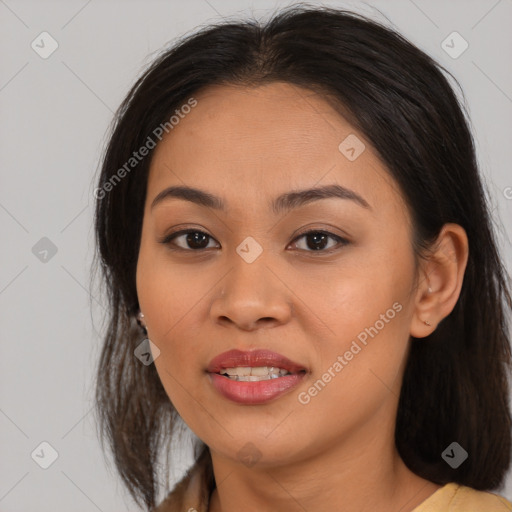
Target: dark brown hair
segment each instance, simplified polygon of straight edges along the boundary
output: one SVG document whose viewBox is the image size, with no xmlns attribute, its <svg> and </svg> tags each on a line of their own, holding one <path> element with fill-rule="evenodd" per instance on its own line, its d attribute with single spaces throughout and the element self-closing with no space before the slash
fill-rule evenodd
<svg viewBox="0 0 512 512">
<path fill-rule="evenodd" d="M 136 501 L 154 508 L 160 483 L 159 455 L 173 434 L 178 417 L 160 381 L 154 365 L 144 366 L 133 354 L 143 337 L 134 317 L 139 308 L 135 279 L 151 153 L 111 187 L 106 186 L 148 137 L 192 96 L 205 87 L 221 84 L 249 86 L 282 81 L 316 91 L 337 105 L 345 117 L 370 141 L 398 185 L 410 211 L 414 229 L 414 248 L 417 258 L 423 257 L 445 223 L 457 223 L 465 229 L 469 240 L 469 258 L 459 299 L 453 311 L 426 340 L 412 339 L 398 407 L 395 441 L 404 462 L 414 473 L 439 484 L 455 482 L 481 490 L 495 490 L 502 482 L 511 458 L 511 419 L 508 405 L 511 356 L 507 318 L 512 307 L 506 272 L 499 256 L 486 194 L 478 172 L 468 114 L 449 84 L 447 71 L 397 32 L 357 14 L 337 9 L 300 5 L 278 12 L 268 22 L 230 21 L 201 29 L 164 51 L 137 80 L 116 114 L 102 163 L 95 211 L 95 230 L 98 252 L 93 268 L 100 268 L 109 304 L 109 318 L 97 374 L 96 398 L 101 440 L 107 439 L 119 473 Z M 440 455 L 454 440 L 469 453 L 469 459 L 453 470 Z"/>
</svg>

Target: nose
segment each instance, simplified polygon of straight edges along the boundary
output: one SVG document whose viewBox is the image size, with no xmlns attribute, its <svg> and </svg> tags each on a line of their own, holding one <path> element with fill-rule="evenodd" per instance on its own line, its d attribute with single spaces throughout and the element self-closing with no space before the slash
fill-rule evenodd
<svg viewBox="0 0 512 512">
<path fill-rule="evenodd" d="M 243 330 L 250 331 L 265 327 L 272 327 L 285 324 L 291 318 L 293 307 L 291 300 L 292 293 L 288 287 L 284 276 L 279 276 L 277 271 L 269 267 L 262 257 L 251 263 L 247 263 L 236 255 L 233 267 L 226 275 L 222 281 L 223 287 L 219 295 L 215 297 L 211 305 L 211 317 L 214 322 L 225 326 L 233 324 Z"/>
</svg>

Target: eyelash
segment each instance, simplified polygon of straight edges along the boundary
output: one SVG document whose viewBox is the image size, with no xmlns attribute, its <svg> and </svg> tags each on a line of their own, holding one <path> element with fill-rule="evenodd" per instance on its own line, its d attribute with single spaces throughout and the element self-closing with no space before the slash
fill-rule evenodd
<svg viewBox="0 0 512 512">
<path fill-rule="evenodd" d="M 338 248 L 334 247 L 326 250 L 321 249 L 317 250 L 308 250 L 302 249 L 303 252 L 329 254 L 338 249 L 350 243 L 347 239 L 324 230 L 313 229 L 313 230 L 306 231 L 298 235 L 291 243 L 294 243 L 301 238 L 308 236 L 306 235 L 316 234 L 325 235 L 337 241 L 339 246 Z M 165 245 L 175 245 L 170 242 L 180 236 L 195 233 L 199 233 L 207 237 L 212 240 L 215 240 L 211 236 L 200 230 L 190 229 L 188 230 L 181 230 L 167 235 L 159 242 Z M 187 252 L 194 252 L 199 253 L 204 251 L 208 248 L 192 249 L 185 249 L 181 247 L 173 247 L 171 250 Z"/>
</svg>

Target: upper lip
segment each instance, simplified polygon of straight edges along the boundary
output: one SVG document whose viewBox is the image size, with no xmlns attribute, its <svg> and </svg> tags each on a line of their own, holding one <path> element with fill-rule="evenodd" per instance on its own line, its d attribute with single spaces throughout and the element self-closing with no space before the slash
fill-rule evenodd
<svg viewBox="0 0 512 512">
<path fill-rule="evenodd" d="M 207 368 L 208 373 L 219 373 L 222 369 L 238 367 L 262 367 L 267 366 L 284 369 L 291 373 L 298 373 L 307 369 L 303 366 L 294 362 L 282 355 L 265 349 L 260 349 L 249 351 L 244 351 L 233 349 L 218 355 L 211 360 Z"/>
</svg>

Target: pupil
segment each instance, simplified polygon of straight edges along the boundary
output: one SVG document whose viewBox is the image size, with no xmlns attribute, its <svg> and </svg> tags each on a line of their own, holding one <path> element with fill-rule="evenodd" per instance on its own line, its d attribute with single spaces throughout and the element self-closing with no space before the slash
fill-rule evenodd
<svg viewBox="0 0 512 512">
<path fill-rule="evenodd" d="M 208 235 L 202 233 L 196 232 L 187 235 L 187 243 L 194 248 L 203 248 L 207 246 L 208 245 L 207 241 L 207 237 Z M 206 243 L 202 243 L 200 242 L 205 242 L 206 240 Z"/>
<path fill-rule="evenodd" d="M 313 245 L 312 248 L 308 243 L 308 247 L 311 249 L 317 250 L 322 248 L 326 246 L 325 245 L 324 243 L 327 238 L 328 237 L 324 234 L 320 233 L 316 233 L 308 236 L 309 240 L 314 239 L 314 244 L 317 244 L 319 241 L 321 244 L 321 248 L 317 245 Z"/>
</svg>

